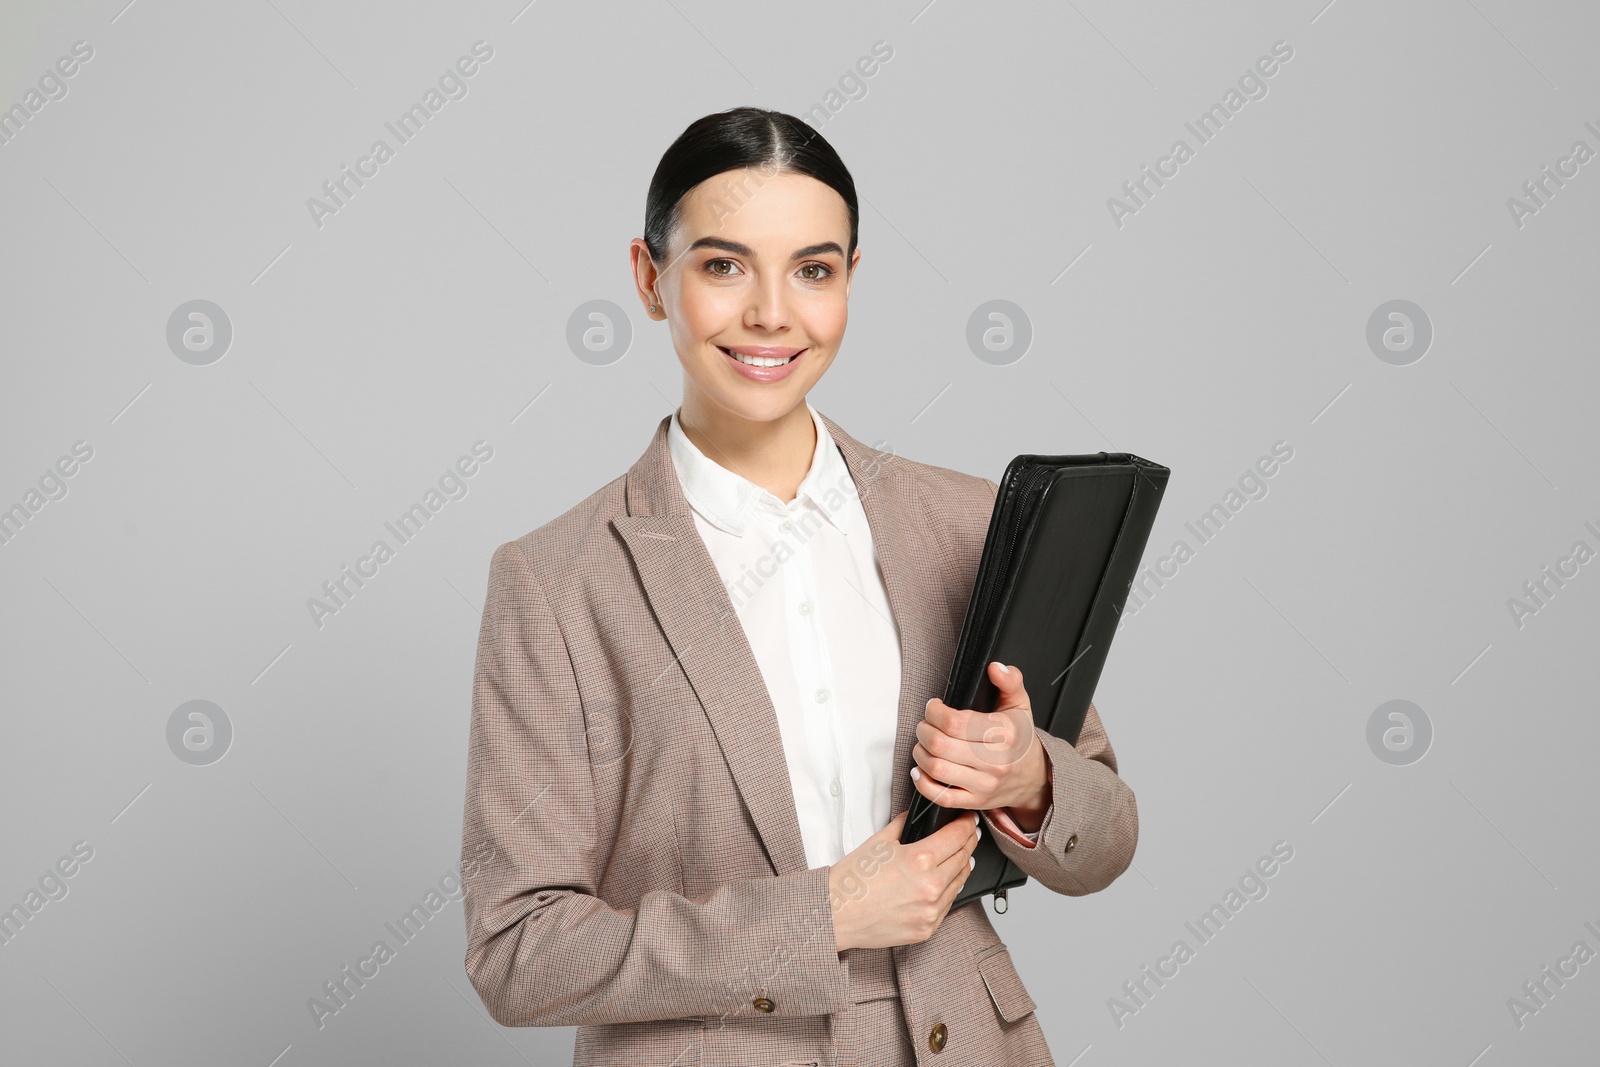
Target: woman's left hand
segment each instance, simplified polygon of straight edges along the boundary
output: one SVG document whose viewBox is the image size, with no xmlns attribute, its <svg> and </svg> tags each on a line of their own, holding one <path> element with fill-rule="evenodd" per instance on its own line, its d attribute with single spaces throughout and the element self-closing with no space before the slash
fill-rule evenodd
<svg viewBox="0 0 1600 1067">
<path fill-rule="evenodd" d="M 917 725 L 912 776 L 917 790 L 943 807 L 983 809 L 1011 808 L 1019 823 L 1032 822 L 1030 815 L 1041 817 L 1051 802 L 1050 766 L 1043 746 L 1037 742 L 1031 705 L 1019 669 L 992 662 L 988 665 L 989 678 L 999 689 L 996 710 L 988 713 L 950 707 L 937 697 L 928 701 L 924 720 Z"/>
</svg>

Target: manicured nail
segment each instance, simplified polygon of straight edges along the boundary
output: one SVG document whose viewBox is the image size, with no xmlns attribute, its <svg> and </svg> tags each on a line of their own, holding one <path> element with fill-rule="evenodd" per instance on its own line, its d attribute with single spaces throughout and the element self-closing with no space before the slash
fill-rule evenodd
<svg viewBox="0 0 1600 1067">
<path fill-rule="evenodd" d="M 920 779 L 920 768 L 914 766 L 910 771 L 910 776 L 914 781 Z"/>
<path fill-rule="evenodd" d="M 998 666 L 1002 673 L 1009 674 L 1011 669 L 1006 665 L 995 660 L 996 666 Z"/>
<path fill-rule="evenodd" d="M 975 857 L 969 857 L 969 870 L 975 869 Z"/>
</svg>

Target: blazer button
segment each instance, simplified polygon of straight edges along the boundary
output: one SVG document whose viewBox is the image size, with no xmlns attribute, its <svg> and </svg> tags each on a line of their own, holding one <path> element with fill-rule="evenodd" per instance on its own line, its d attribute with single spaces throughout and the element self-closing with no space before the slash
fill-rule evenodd
<svg viewBox="0 0 1600 1067">
<path fill-rule="evenodd" d="M 1075 847 L 1079 838 L 1075 832 L 1068 839 L 1065 845 L 1065 851 L 1068 852 L 1072 851 Z"/>
<path fill-rule="evenodd" d="M 930 1032 L 929 1039 L 929 1046 L 932 1051 L 939 1052 L 945 1047 L 947 1039 L 947 1029 L 945 1024 L 941 1022 L 935 1025 Z"/>
<path fill-rule="evenodd" d="M 773 1001 L 764 997 L 758 997 L 753 1002 L 753 1006 L 759 1011 L 766 1013 L 770 1013 L 775 1010 L 775 1005 Z"/>
</svg>

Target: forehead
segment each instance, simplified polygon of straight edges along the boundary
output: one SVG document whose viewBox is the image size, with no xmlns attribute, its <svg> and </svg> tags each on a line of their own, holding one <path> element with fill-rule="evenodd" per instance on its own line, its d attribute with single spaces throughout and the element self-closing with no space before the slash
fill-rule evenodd
<svg viewBox="0 0 1600 1067">
<path fill-rule="evenodd" d="M 826 184 L 807 175 L 786 172 L 773 175 L 764 174 L 758 167 L 729 170 L 699 183 L 681 201 L 678 240 L 687 243 L 705 236 L 717 236 L 756 246 L 768 242 L 777 242 L 786 256 L 790 250 L 787 244 L 803 245 L 824 238 L 835 238 L 843 248 L 847 245 L 850 226 L 848 208 L 842 196 Z"/>
</svg>

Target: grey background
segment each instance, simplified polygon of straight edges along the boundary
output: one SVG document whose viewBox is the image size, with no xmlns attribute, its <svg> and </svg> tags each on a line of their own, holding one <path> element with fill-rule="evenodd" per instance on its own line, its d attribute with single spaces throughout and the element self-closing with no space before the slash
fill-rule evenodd
<svg viewBox="0 0 1600 1067">
<path fill-rule="evenodd" d="M 930 4 L 502 4 L 7 3 L 0 28 L 0 105 L 10 107 L 79 39 L 95 54 L 1 151 L 0 506 L 11 507 L 80 439 L 95 454 L 0 553 L 4 723 L 0 907 L 17 903 L 78 840 L 95 853 L 0 954 L 0 1059 L 9 1064 L 568 1063 L 573 1030 L 506 1031 L 489 1021 L 464 975 L 460 902 L 452 902 L 321 1030 L 306 1003 L 458 864 L 471 670 L 490 553 L 623 473 L 681 397 L 681 373 L 663 327 L 640 314 L 626 265 L 658 155 L 694 117 L 743 103 L 807 112 L 878 39 L 895 50 L 857 97 L 820 123 L 862 191 L 862 260 L 845 348 L 810 400 L 856 436 L 916 459 L 995 477 L 1017 452 L 1131 450 L 1174 469 L 1146 561 L 1153 563 L 1278 440 L 1295 454 L 1123 627 L 1096 698 L 1143 820 L 1136 866 L 1101 894 L 1072 900 L 1030 884 L 995 921 L 1033 995 L 1058 1063 L 1571 1064 L 1594 1062 L 1600 963 L 1590 963 L 1519 1029 L 1506 1001 L 1600 926 L 1600 864 L 1593 847 L 1600 563 L 1589 563 L 1519 629 L 1506 602 L 1600 523 L 1594 306 L 1600 162 L 1591 162 L 1520 228 L 1506 202 L 1580 139 L 1600 150 L 1599 11 L 1579 2 Z M 479 439 L 495 454 L 411 543 L 320 629 L 305 605 Z M 495 50 L 467 87 L 320 229 L 305 205 L 479 39 Z M 1121 228 L 1106 205 L 1280 39 L 1294 57 Z M 566 347 L 567 316 L 600 298 L 626 308 L 635 336 L 623 359 L 597 367 Z M 1368 316 L 1397 298 L 1424 308 L 1435 336 L 1421 361 L 1391 366 L 1366 345 Z M 234 335 L 223 359 L 195 367 L 167 347 L 168 316 L 195 298 L 224 308 Z M 995 298 L 1023 307 L 1034 335 L 1025 357 L 998 367 L 967 348 L 968 316 Z M 1395 767 L 1368 748 L 1368 717 L 1397 698 L 1423 708 L 1434 734 L 1425 759 Z M 225 758 L 196 767 L 168 748 L 168 718 L 191 699 L 222 707 L 234 732 Z M 1185 930 L 1281 839 L 1295 854 L 1209 945 Z M 1182 938 L 1195 956 L 1119 1028 L 1107 1003 Z"/>
</svg>

